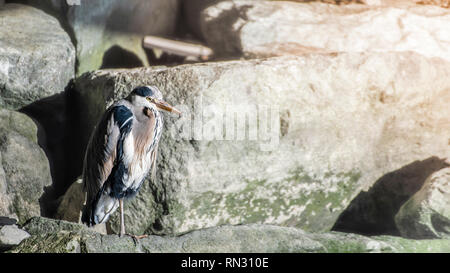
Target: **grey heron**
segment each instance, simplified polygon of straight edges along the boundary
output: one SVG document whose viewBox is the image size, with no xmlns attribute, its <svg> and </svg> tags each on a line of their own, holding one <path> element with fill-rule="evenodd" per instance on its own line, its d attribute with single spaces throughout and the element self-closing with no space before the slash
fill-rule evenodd
<svg viewBox="0 0 450 273">
<path fill-rule="evenodd" d="M 136 88 L 125 98 L 116 102 L 106 110 L 92 134 L 86 150 L 83 168 L 83 182 L 84 188 L 87 193 L 86 203 L 82 215 L 82 222 L 90 226 L 106 222 L 114 211 L 120 208 L 120 236 L 125 235 L 125 230 L 123 200 L 136 196 L 149 171 L 154 180 L 158 146 L 163 126 L 163 118 L 159 110 L 163 110 L 179 114 L 181 113 L 163 100 L 162 94 L 158 88 L 153 86 L 144 86 Z"/>
</svg>

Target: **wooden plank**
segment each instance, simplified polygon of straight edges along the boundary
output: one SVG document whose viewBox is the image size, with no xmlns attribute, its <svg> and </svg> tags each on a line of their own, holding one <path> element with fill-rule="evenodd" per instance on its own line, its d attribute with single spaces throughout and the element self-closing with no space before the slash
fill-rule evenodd
<svg viewBox="0 0 450 273">
<path fill-rule="evenodd" d="M 191 43 L 179 41 L 153 36 L 145 36 L 143 42 L 144 48 L 155 49 L 159 49 L 165 52 L 177 55 L 186 56 L 186 57 L 191 56 L 197 57 L 205 61 L 210 59 L 213 54 L 213 50 L 205 46 L 198 44 Z"/>
</svg>

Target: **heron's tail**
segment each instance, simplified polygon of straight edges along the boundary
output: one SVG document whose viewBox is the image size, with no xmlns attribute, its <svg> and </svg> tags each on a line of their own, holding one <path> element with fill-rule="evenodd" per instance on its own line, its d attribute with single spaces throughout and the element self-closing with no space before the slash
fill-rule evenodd
<svg viewBox="0 0 450 273">
<path fill-rule="evenodd" d="M 101 190 L 97 195 L 95 199 L 91 203 L 87 203 L 83 210 L 81 219 L 84 224 L 91 226 L 106 222 L 109 218 L 112 213 L 118 208 L 119 204 L 118 200 L 114 197 L 107 193 L 107 191 Z"/>
</svg>

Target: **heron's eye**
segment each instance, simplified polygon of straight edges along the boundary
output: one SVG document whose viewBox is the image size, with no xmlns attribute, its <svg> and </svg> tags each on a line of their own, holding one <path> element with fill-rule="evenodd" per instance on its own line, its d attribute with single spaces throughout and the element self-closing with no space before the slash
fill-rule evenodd
<svg viewBox="0 0 450 273">
<path fill-rule="evenodd" d="M 150 97 L 146 97 L 148 101 L 153 103 L 154 101 L 154 99 Z"/>
</svg>

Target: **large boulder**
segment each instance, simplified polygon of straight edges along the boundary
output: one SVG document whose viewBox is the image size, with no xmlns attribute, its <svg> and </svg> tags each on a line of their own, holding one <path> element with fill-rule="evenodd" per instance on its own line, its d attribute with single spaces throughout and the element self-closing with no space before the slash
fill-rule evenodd
<svg viewBox="0 0 450 273">
<path fill-rule="evenodd" d="M 52 182 L 49 165 L 48 161 L 44 152 L 39 146 L 37 142 L 37 128 L 34 122 L 24 114 L 3 109 L 0 109 L 0 215 L 9 216 L 16 218 L 22 223 L 31 216 L 41 215 L 41 197 L 43 196 L 46 186 L 50 186 Z"/>
<path fill-rule="evenodd" d="M 418 238 L 416 239 L 450 237 L 450 168 L 448 167 L 432 174 L 426 181 L 422 188 L 402 206 L 395 218 L 397 226 L 402 236 L 410 238 Z"/>
<path fill-rule="evenodd" d="M 316 1 L 321 2 L 340 5 L 345 4 L 363 4 L 377 6 L 403 6 L 420 4 L 423 5 L 435 5 L 446 8 L 450 7 L 450 0 L 288 0 L 286 1 L 298 2 L 312 2 Z M 272 0 L 275 1 L 284 1 L 286 0 Z"/>
<path fill-rule="evenodd" d="M 130 233 L 138 234 L 143 232 L 170 234 L 225 224 L 260 223 L 294 226 L 307 230 L 322 231 L 330 230 L 339 215 L 362 189 L 367 189 L 384 174 L 395 171 L 412 162 L 433 157 L 449 156 L 448 143 L 450 111 L 448 107 L 450 82 L 447 76 L 450 71 L 450 64 L 440 59 L 430 59 L 414 53 L 341 53 L 337 54 L 313 54 L 295 57 L 281 57 L 262 60 L 222 62 L 153 69 L 105 70 L 86 74 L 75 82 L 80 102 L 84 108 L 82 122 L 85 129 L 83 142 L 87 143 L 88 138 L 103 111 L 114 101 L 124 97 L 135 87 L 141 85 L 156 85 L 162 90 L 167 101 L 178 106 L 183 112 L 182 119 L 166 114 L 164 131 L 159 149 L 157 183 L 150 185 L 146 182 L 137 197 L 125 205 L 125 220 Z M 118 232 L 117 216 L 109 221 L 113 231 Z M 405 176 L 405 183 L 414 178 Z"/>
<path fill-rule="evenodd" d="M 55 218 L 72 222 L 81 222 L 81 213 L 83 209 L 85 202 L 86 196 L 83 191 L 83 186 L 82 179 L 78 179 L 72 183 L 65 193 L 61 198 L 60 202 L 55 215 Z"/>
<path fill-rule="evenodd" d="M 403 252 L 421 253 L 426 252 L 450 252 L 449 239 L 429 240 L 411 240 L 389 236 L 369 237 L 353 234 L 348 234 L 336 232 L 322 233 L 309 233 L 297 228 L 255 224 L 235 226 L 227 225 L 194 231 L 177 237 L 151 235 L 144 239 L 136 240 L 129 236 L 120 237 L 116 235 L 104 235 L 91 231 L 83 225 L 37 217 L 32 219 L 24 227 L 32 236 L 24 240 L 21 244 L 9 252 L 16 253 L 65 253 L 69 252 L 82 253 L 115 253 L 119 252 L 136 253 L 212 253 L 216 252 L 225 253 L 296 253 L 327 252 L 331 253 L 354 252 Z"/>
<path fill-rule="evenodd" d="M 86 195 L 83 189 L 82 179 L 78 179 L 72 183 L 63 196 L 62 195 L 59 201 L 59 205 L 54 216 L 54 218 L 71 222 L 77 223 L 81 223 L 81 219 L 82 211 L 86 201 Z M 104 224 L 93 226 L 92 229 L 93 230 L 103 234 L 107 234 L 106 225 Z"/>
<path fill-rule="evenodd" d="M 380 234 L 401 235 L 395 222 L 395 217 L 402 206 L 407 201 L 417 192 L 422 188 L 428 176 L 437 171 L 448 166 L 450 162 L 446 162 L 446 158 L 439 158 L 434 156 L 423 160 L 417 160 L 408 164 L 397 170 L 387 173 L 378 179 L 368 191 L 363 191 L 356 197 L 339 217 L 333 229 L 339 231 L 350 232 L 373 235 Z"/>
<path fill-rule="evenodd" d="M 12 109 L 18 109 L 37 100 L 50 96 L 63 91 L 65 87 L 74 76 L 75 70 L 75 49 L 68 34 L 62 28 L 57 20 L 38 9 L 28 6 L 17 4 L 6 4 L 0 7 L 0 107 Z"/>
<path fill-rule="evenodd" d="M 368 5 L 374 5 L 395 6 L 416 5 L 434 5 L 439 6 L 445 8 L 449 8 L 450 6 L 450 1 L 448 0 L 355 0 Z M 325 1 L 323 2 L 327 1 L 329 0 L 323 0 Z M 328 1 L 332 1 L 334 0 L 330 0 Z M 338 1 L 340 0 L 335 0 Z"/>
<path fill-rule="evenodd" d="M 49 216 L 54 214 L 59 203 L 57 200 L 68 188 L 76 178 L 80 175 L 82 164 L 81 160 L 77 160 L 77 156 L 82 156 L 78 144 L 78 135 L 79 129 L 74 125 L 78 119 L 78 109 L 74 109 L 74 103 L 72 103 L 72 93 L 71 88 L 72 84 L 70 83 L 63 93 L 40 100 L 24 107 L 20 111 L 32 119 L 38 126 L 38 135 L 39 145 L 45 152 L 50 165 L 52 180 L 53 181 L 51 189 L 46 195 L 45 208 L 46 212 L 44 215 Z"/>
<path fill-rule="evenodd" d="M 71 34 L 76 46 L 77 64 L 77 75 L 104 67 L 112 68 L 116 67 L 127 68 L 133 67 L 148 66 L 149 62 L 145 51 L 142 45 L 142 40 L 145 35 L 156 35 L 169 36 L 174 33 L 176 25 L 179 7 L 178 0 L 98 0 L 94 1 L 86 0 L 60 1 L 28 0 L 30 4 L 43 9 L 59 17 L 61 22 Z"/>
<path fill-rule="evenodd" d="M 247 57 L 264 56 L 295 55 L 318 51 L 325 52 L 410 51 L 414 51 L 429 57 L 439 57 L 450 60 L 450 50 L 447 45 L 450 29 L 441 27 L 450 23 L 450 10 L 434 6 L 416 5 L 401 7 L 354 5 L 345 5 L 341 6 L 318 3 L 307 3 L 259 1 L 222 1 L 204 10 L 202 14 L 201 25 L 202 33 L 208 44 L 219 57 L 238 56 L 243 55 Z"/>
</svg>

